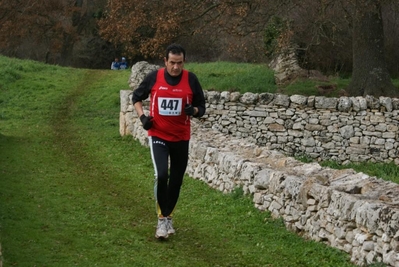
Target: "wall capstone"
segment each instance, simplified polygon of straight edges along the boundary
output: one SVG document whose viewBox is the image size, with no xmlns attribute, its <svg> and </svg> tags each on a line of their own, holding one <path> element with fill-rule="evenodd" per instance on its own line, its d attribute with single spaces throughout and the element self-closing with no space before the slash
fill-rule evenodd
<svg viewBox="0 0 399 267">
<path fill-rule="evenodd" d="M 147 63 L 149 62 L 144 61 L 140 61 L 133 65 L 131 69 L 131 74 L 128 82 L 129 86 L 132 90 L 136 88 L 141 82 L 149 72 L 153 71 L 160 68 L 160 66 L 152 64 Z"/>
</svg>

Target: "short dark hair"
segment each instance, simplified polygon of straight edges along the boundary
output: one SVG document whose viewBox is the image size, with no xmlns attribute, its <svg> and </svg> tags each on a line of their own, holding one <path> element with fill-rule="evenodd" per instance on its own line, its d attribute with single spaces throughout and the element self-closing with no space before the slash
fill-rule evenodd
<svg viewBox="0 0 399 267">
<path fill-rule="evenodd" d="M 186 56 L 186 52 L 184 48 L 180 45 L 175 43 L 170 45 L 166 48 L 166 58 L 168 61 L 169 55 L 169 53 L 175 54 L 179 55 L 179 54 L 183 53 L 183 60 L 185 60 Z"/>
</svg>

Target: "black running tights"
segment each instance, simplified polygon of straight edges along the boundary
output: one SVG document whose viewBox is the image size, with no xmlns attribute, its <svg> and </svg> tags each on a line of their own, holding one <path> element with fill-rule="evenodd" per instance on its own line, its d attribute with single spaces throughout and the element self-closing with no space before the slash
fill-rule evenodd
<svg viewBox="0 0 399 267">
<path fill-rule="evenodd" d="M 170 142 L 156 137 L 149 137 L 149 143 L 151 151 L 151 155 L 155 172 L 155 180 L 154 191 L 156 202 L 158 216 L 165 216 L 163 217 L 171 216 L 179 197 L 180 191 L 188 161 L 189 141 Z"/>
</svg>

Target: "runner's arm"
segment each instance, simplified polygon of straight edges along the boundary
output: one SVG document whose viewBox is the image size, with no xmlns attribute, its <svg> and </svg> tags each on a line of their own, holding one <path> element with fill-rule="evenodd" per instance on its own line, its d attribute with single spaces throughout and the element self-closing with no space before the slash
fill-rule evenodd
<svg viewBox="0 0 399 267">
<path fill-rule="evenodd" d="M 189 75 L 189 80 L 190 86 L 193 92 L 193 100 L 192 104 L 194 108 L 195 111 L 193 116 L 196 117 L 202 117 L 205 113 L 206 109 L 205 104 L 205 99 L 202 87 L 201 86 L 198 79 L 195 74 L 190 72 Z"/>
</svg>

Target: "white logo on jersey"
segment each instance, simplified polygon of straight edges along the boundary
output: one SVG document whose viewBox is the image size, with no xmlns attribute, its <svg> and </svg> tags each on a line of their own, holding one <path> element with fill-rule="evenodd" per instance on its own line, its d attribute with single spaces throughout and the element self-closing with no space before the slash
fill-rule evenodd
<svg viewBox="0 0 399 267">
<path fill-rule="evenodd" d="M 160 85 L 159 90 L 168 90 L 168 87 L 161 86 Z"/>
</svg>

